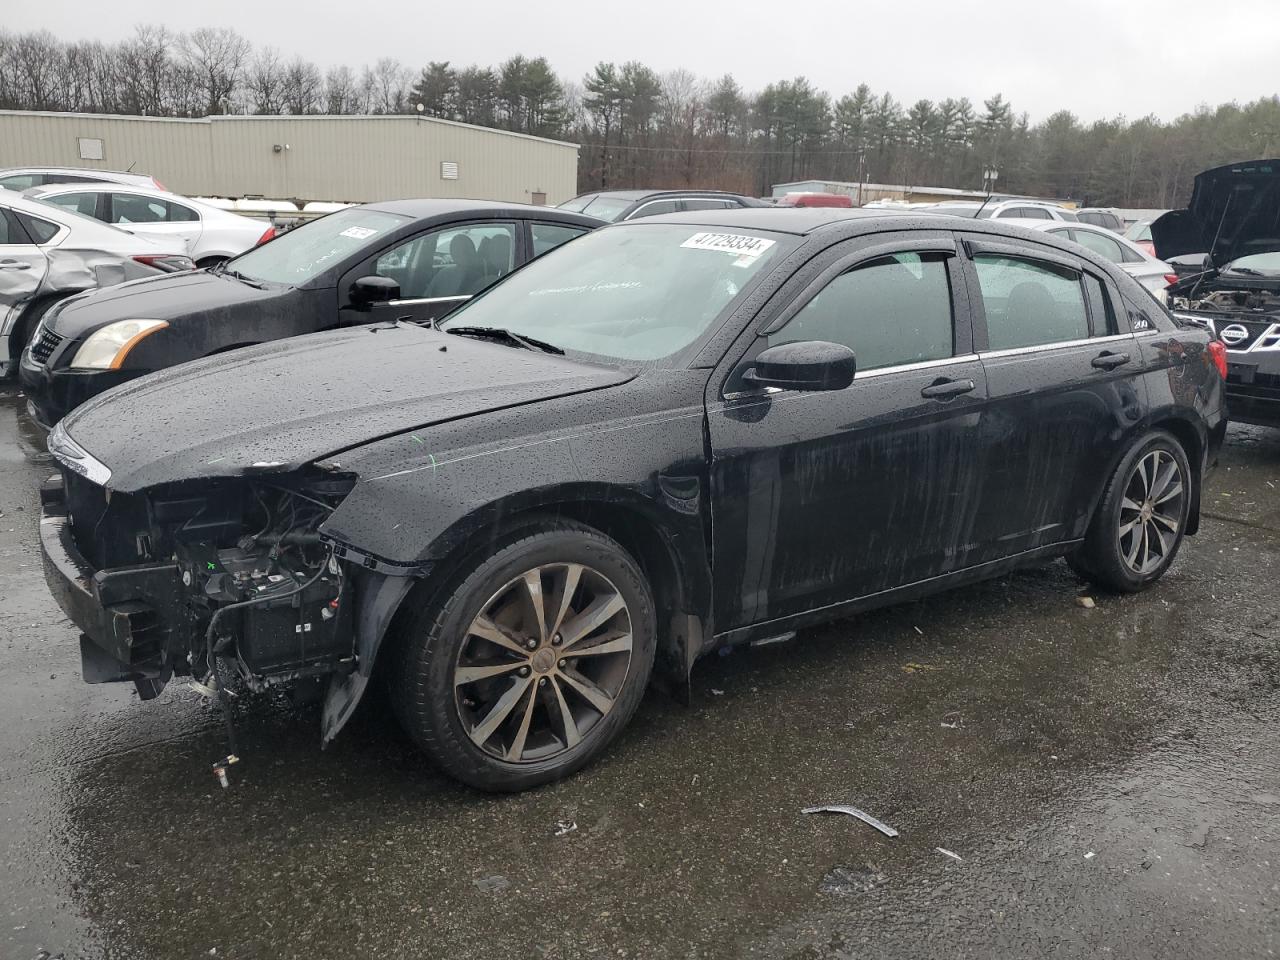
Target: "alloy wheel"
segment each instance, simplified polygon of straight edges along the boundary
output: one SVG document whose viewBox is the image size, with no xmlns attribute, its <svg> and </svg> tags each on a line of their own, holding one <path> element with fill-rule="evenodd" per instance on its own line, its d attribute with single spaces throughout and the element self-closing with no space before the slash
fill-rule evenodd
<svg viewBox="0 0 1280 960">
<path fill-rule="evenodd" d="M 475 746 L 504 761 L 518 763 L 543 762 L 575 748 L 613 709 L 630 671 L 632 655 L 632 622 L 627 603 L 615 585 L 600 572 L 577 562 L 539 565 L 512 579 L 491 597 L 472 620 L 460 646 L 453 677 L 455 705 L 465 732 Z"/>
<path fill-rule="evenodd" d="M 1162 449 L 1156 449 L 1144 454 L 1135 465 L 1127 483 L 1121 504 L 1117 536 L 1120 552 L 1126 566 L 1134 573 L 1144 576 L 1158 569 L 1170 556 L 1178 541 L 1182 524 L 1185 484 L 1181 468 L 1172 453 Z"/>
</svg>

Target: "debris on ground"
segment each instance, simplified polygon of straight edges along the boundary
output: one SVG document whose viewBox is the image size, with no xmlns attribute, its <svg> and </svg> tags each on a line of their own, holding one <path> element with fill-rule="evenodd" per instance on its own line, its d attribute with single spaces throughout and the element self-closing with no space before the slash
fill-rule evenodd
<svg viewBox="0 0 1280 960">
<path fill-rule="evenodd" d="M 556 830 L 554 834 L 555 837 L 562 837 L 579 829 L 576 821 L 558 821 Z"/>
<path fill-rule="evenodd" d="M 933 665 L 909 662 L 901 668 L 904 673 L 911 674 L 917 672 L 926 672 L 939 671 L 940 667 Z"/>
<path fill-rule="evenodd" d="M 1092 597 L 1086 596 L 1079 596 L 1075 599 L 1078 605 L 1086 609 L 1093 609 L 1096 605 Z"/>
<path fill-rule="evenodd" d="M 492 876 L 480 878 L 473 881 L 474 886 L 481 892 L 490 893 L 502 893 L 510 887 L 510 881 L 505 877 L 498 875 L 492 875 Z"/>
<path fill-rule="evenodd" d="M 849 815 L 861 820 L 891 838 L 899 836 L 898 831 L 854 806 L 839 804 L 830 804 L 803 808 L 802 813 L 806 814 L 825 813 L 837 813 Z"/>
<path fill-rule="evenodd" d="M 1095 851 L 1090 851 L 1084 854 L 1084 859 L 1089 860 L 1093 859 L 1096 855 Z"/>
<path fill-rule="evenodd" d="M 886 879 L 884 875 L 868 866 L 864 868 L 836 866 L 824 877 L 819 890 L 827 894 L 843 896 L 852 895 L 869 891 Z"/>
<path fill-rule="evenodd" d="M 913 629 L 920 635 L 923 636 L 923 631 L 917 626 L 913 625 Z"/>
<path fill-rule="evenodd" d="M 941 727 L 947 729 L 960 729 L 963 725 L 963 720 L 961 714 L 957 711 L 953 711 L 945 714 L 940 724 Z"/>
<path fill-rule="evenodd" d="M 715 688 L 711 688 L 710 692 L 715 696 L 724 696 L 725 691 Z"/>
<path fill-rule="evenodd" d="M 963 862 L 963 858 L 957 854 L 951 851 L 941 847 L 935 847 L 935 851 L 958 862 Z"/>
<path fill-rule="evenodd" d="M 1183 845 L 1198 848 L 1202 848 L 1206 846 L 1210 829 L 1210 824 L 1204 822 L 1193 830 L 1190 841 Z"/>
</svg>

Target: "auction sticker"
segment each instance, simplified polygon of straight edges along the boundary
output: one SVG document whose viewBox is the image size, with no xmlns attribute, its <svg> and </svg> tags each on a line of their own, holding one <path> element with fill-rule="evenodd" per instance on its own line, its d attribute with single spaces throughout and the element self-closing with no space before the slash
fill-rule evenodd
<svg viewBox="0 0 1280 960">
<path fill-rule="evenodd" d="M 681 247 L 721 252 L 741 258 L 755 259 L 775 244 L 774 240 L 737 234 L 701 232 L 695 234 L 681 244 Z"/>
<path fill-rule="evenodd" d="M 354 226 L 341 232 L 341 236 L 357 240 L 365 240 L 373 236 L 377 233 L 376 229 Z"/>
</svg>

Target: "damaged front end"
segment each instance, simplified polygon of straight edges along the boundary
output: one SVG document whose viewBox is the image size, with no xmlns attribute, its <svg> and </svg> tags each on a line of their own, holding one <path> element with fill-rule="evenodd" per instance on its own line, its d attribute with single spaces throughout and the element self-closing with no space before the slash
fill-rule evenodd
<svg viewBox="0 0 1280 960">
<path fill-rule="evenodd" d="M 92 460 L 64 436 L 51 437 L 51 447 L 66 469 L 44 484 L 41 533 L 47 580 L 61 606 L 80 630 L 84 677 L 87 682 L 134 681 L 143 700 L 156 696 L 172 676 L 190 676 L 209 692 L 224 686 L 216 665 L 225 664 L 250 689 L 327 676 L 335 686 L 356 669 L 357 582 L 370 587 L 370 574 L 339 558 L 320 532 L 321 525 L 351 488 L 355 478 L 310 468 L 290 473 L 174 483 L 127 494 L 112 490 Z"/>
</svg>

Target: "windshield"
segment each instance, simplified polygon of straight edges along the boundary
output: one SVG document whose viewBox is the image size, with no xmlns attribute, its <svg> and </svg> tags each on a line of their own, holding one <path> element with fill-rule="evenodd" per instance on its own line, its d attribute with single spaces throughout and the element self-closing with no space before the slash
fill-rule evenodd
<svg viewBox="0 0 1280 960">
<path fill-rule="evenodd" d="M 979 208 L 976 206 L 940 206 L 929 208 L 925 208 L 925 212 L 971 218 L 975 218 Z"/>
<path fill-rule="evenodd" d="M 598 195 L 580 211 L 609 222 L 615 222 L 635 201 L 630 199 Z"/>
<path fill-rule="evenodd" d="M 595 199 L 595 195 L 588 194 L 574 198 L 558 205 L 558 208 L 573 212 L 580 212 L 590 203 Z"/>
<path fill-rule="evenodd" d="M 1230 263 L 1224 268 L 1224 272 L 1247 271 L 1268 274 L 1280 273 L 1280 252 L 1264 252 L 1240 257 Z"/>
<path fill-rule="evenodd" d="M 487 327 L 502 328 L 565 350 L 625 361 L 651 361 L 671 356 L 698 339 L 772 259 L 795 242 L 792 238 L 760 231 L 711 233 L 697 226 L 649 223 L 612 228 L 589 234 L 542 257 L 450 315 L 441 328 Z"/>
<path fill-rule="evenodd" d="M 305 283 L 336 263 L 363 249 L 375 246 L 389 232 L 403 225 L 410 217 L 362 208 L 352 208 L 333 213 L 284 233 L 271 241 L 229 261 L 227 270 L 254 280 L 296 286 Z"/>
</svg>

